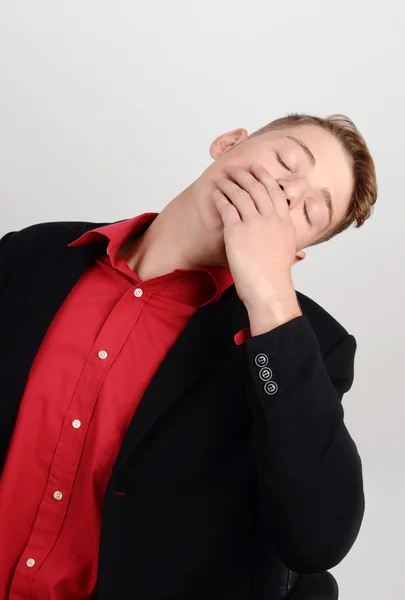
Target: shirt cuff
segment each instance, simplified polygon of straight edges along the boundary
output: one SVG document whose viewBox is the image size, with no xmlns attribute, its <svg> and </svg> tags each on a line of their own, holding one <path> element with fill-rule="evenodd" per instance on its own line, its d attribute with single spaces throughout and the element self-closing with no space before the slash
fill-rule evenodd
<svg viewBox="0 0 405 600">
<path fill-rule="evenodd" d="M 242 344 L 248 339 L 252 337 L 250 327 L 241 330 L 237 332 L 234 336 L 234 340 L 236 344 L 238 346 Z"/>
</svg>

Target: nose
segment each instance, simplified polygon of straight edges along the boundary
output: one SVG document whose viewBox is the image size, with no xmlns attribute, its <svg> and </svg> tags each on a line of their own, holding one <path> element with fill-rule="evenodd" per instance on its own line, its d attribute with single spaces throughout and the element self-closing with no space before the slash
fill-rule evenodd
<svg viewBox="0 0 405 600">
<path fill-rule="evenodd" d="M 301 202 L 307 195 L 309 191 L 309 184 L 305 177 L 298 177 L 291 180 L 282 179 L 277 182 L 279 186 L 283 191 L 287 199 L 288 205 L 293 207 Z"/>
<path fill-rule="evenodd" d="M 284 193 L 284 186 L 280 184 L 279 185 L 279 186 Z M 288 205 L 290 205 L 290 201 L 287 197 L 287 201 Z"/>
</svg>

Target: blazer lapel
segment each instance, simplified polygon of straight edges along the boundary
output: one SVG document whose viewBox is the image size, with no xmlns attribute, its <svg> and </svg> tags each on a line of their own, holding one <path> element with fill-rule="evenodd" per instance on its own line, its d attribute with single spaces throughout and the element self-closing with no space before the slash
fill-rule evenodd
<svg viewBox="0 0 405 600">
<path fill-rule="evenodd" d="M 57 252 L 52 258 L 48 257 L 31 270 L 32 283 L 29 284 L 30 296 L 23 301 L 23 311 L 19 314 L 20 322 L 22 318 L 29 326 L 29 346 L 27 347 L 26 331 L 22 326 L 18 335 L 24 336 L 27 361 L 31 364 L 35 356 L 36 352 L 57 312 L 72 289 L 88 266 L 105 250 L 106 244 L 95 244 L 79 248 L 64 248 L 61 252 Z"/>
<path fill-rule="evenodd" d="M 233 338 L 237 331 L 249 325 L 246 309 L 238 297 L 233 284 L 223 295 L 217 303 L 204 306 L 196 311 L 162 362 L 151 381 L 136 411 L 128 429 L 114 467 L 116 473 L 133 452 L 158 419 L 169 407 L 181 395 L 219 361 L 231 355 L 240 356 L 243 346 L 237 346 Z"/>
<path fill-rule="evenodd" d="M 0 468 L 10 441 L 20 402 L 32 363 L 49 326 L 66 297 L 87 267 L 103 250 L 101 244 L 77 248 L 69 248 L 65 246 L 38 260 L 38 256 L 27 259 L 24 265 L 24 271 L 16 284 L 19 288 L 14 292 L 11 287 L 9 294 L 3 299 L 0 317 L 0 329 L 4 343 L 0 351 L 0 380 L 4 393 L 0 407 Z M 29 291 L 24 294 L 24 288 Z"/>
</svg>

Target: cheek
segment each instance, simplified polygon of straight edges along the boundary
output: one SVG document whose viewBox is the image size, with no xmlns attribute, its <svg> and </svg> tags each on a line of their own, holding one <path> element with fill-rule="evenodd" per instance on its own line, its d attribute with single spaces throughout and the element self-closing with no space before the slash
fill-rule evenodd
<svg viewBox="0 0 405 600">
<path fill-rule="evenodd" d="M 273 153 L 268 151 L 268 149 L 262 150 L 257 149 L 257 151 L 240 156 L 240 160 L 237 161 L 241 166 L 250 171 L 250 167 L 252 163 L 258 163 L 264 167 L 275 179 L 282 177 L 285 172 L 277 160 Z"/>
<path fill-rule="evenodd" d="M 290 212 L 290 217 L 292 221 L 295 228 L 296 232 L 297 239 L 301 237 L 303 228 L 303 224 L 301 219 L 299 215 L 296 211 L 292 210 Z"/>
<path fill-rule="evenodd" d="M 299 211 L 291 210 L 290 213 L 290 217 L 293 223 L 296 233 L 296 244 L 297 250 L 304 248 L 305 246 L 309 244 L 309 238 L 308 225 L 303 214 L 301 215 Z"/>
<path fill-rule="evenodd" d="M 302 213 L 302 208 L 300 211 L 300 206 L 297 206 L 290 210 L 290 216 L 296 228 L 302 228 L 304 218 L 304 214 L 300 214 Z"/>
<path fill-rule="evenodd" d="M 261 161 L 259 160 L 256 162 L 260 162 L 267 171 L 271 174 L 274 179 L 279 179 L 288 176 L 289 174 L 280 164 L 273 154 L 269 155 L 268 153 L 267 155 L 263 157 Z"/>
<path fill-rule="evenodd" d="M 312 223 L 316 229 L 321 230 L 327 225 L 328 221 L 328 215 L 327 211 L 324 207 L 317 204 L 313 203 L 308 209 Z"/>
</svg>

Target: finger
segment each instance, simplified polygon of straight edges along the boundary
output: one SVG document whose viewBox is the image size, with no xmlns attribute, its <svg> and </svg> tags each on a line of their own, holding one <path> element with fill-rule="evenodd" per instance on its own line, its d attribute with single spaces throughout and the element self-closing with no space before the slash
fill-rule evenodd
<svg viewBox="0 0 405 600">
<path fill-rule="evenodd" d="M 272 201 L 274 207 L 280 216 L 285 216 L 289 215 L 289 209 L 286 196 L 284 192 L 274 178 L 263 166 L 258 163 L 251 164 L 251 170 L 253 174 L 261 183 L 263 185 Z"/>
<path fill-rule="evenodd" d="M 236 224 L 241 223 L 241 218 L 236 207 L 232 205 L 222 192 L 219 190 L 214 190 L 213 194 L 214 202 L 221 217 L 225 228 Z"/>
<path fill-rule="evenodd" d="M 252 199 L 257 212 L 264 215 L 275 210 L 267 190 L 263 183 L 257 179 L 254 175 L 244 168 L 235 166 L 227 166 L 225 169 L 232 177 L 242 189 L 246 191 Z"/>
<path fill-rule="evenodd" d="M 253 200 L 247 191 L 243 189 L 236 183 L 225 178 L 220 178 L 214 181 L 215 183 L 220 190 L 232 203 L 237 210 L 242 220 L 247 220 L 247 219 L 257 215 L 257 209 Z"/>
</svg>

